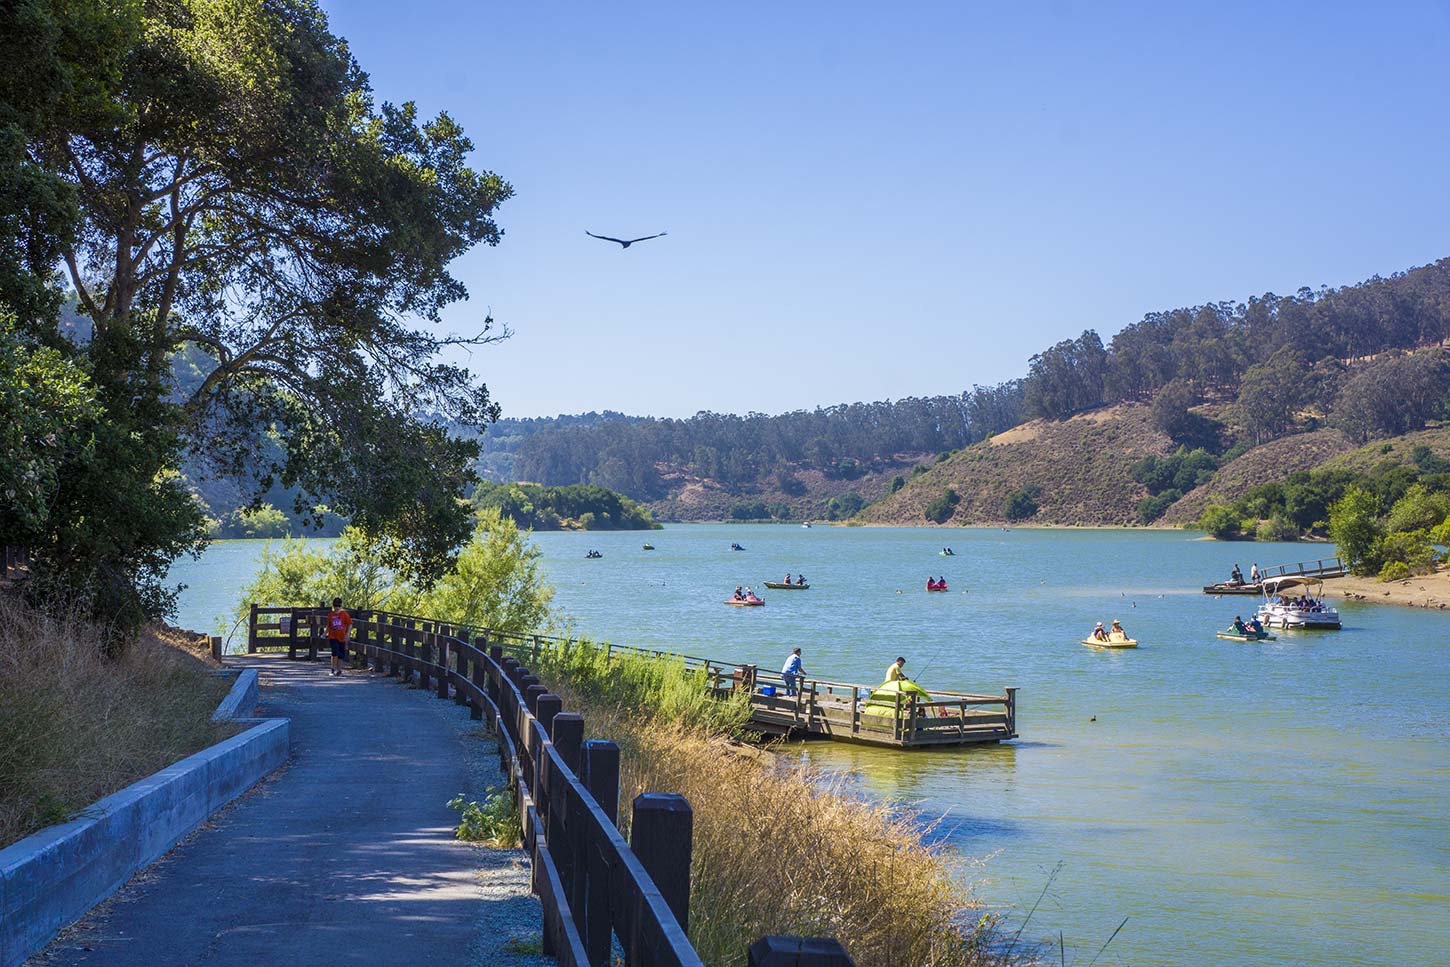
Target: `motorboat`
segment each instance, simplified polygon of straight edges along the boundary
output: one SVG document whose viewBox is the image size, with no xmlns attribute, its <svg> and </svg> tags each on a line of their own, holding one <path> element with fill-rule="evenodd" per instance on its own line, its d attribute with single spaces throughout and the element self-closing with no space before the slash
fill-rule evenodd
<svg viewBox="0 0 1450 967">
<path fill-rule="evenodd" d="M 767 581 L 763 583 L 767 589 L 784 590 L 802 590 L 809 589 L 810 585 L 805 583 L 796 583 L 774 582 Z"/>
<path fill-rule="evenodd" d="M 645 543 L 643 546 L 643 550 L 647 551 L 651 551 L 655 550 L 655 546 L 649 543 Z"/>
<path fill-rule="evenodd" d="M 733 543 L 729 546 L 731 551 L 741 551 L 745 550 L 743 546 L 737 543 Z"/>
<path fill-rule="evenodd" d="M 812 526 L 810 522 L 805 522 L 801 524 L 801 529 L 811 529 Z"/>
<path fill-rule="evenodd" d="M 1323 580 L 1292 576 L 1266 579 L 1263 583 L 1264 602 L 1255 615 L 1264 628 L 1338 630 L 1342 627 L 1338 610 L 1325 605 L 1322 600 Z M 1306 593 L 1286 599 L 1283 592 L 1301 587 Z"/>
</svg>

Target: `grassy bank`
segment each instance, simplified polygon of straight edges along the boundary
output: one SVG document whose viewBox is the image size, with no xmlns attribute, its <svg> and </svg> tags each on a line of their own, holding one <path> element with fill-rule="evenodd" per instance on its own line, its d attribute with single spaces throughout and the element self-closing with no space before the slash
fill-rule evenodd
<svg viewBox="0 0 1450 967">
<path fill-rule="evenodd" d="M 583 712 L 589 736 L 614 739 L 622 749 L 621 788 L 625 803 L 643 791 L 679 792 L 690 800 L 695 816 L 690 936 L 707 965 L 742 965 L 748 942 L 767 933 L 833 936 L 844 944 L 860 967 L 886 967 L 903 964 L 958 967 L 1005 963 L 1003 956 L 992 954 L 995 922 L 979 913 L 960 885 L 964 861 L 949 849 L 928 845 L 929 828 L 900 810 L 845 794 L 832 778 L 728 741 L 749 716 L 744 703 L 718 703 L 707 697 L 703 677 L 670 660 L 632 656 L 606 659 L 603 649 L 584 641 L 565 650 L 520 656 L 564 701 L 564 708 Z"/>
<path fill-rule="evenodd" d="M 230 686 L 229 680 L 206 674 L 207 664 L 184 633 L 150 628 L 117 659 L 104 657 L 102 630 L 75 618 L 46 615 L 0 595 L 0 847 L 69 817 L 97 800 L 217 741 L 235 728 L 211 724 L 210 717 Z"/>
</svg>

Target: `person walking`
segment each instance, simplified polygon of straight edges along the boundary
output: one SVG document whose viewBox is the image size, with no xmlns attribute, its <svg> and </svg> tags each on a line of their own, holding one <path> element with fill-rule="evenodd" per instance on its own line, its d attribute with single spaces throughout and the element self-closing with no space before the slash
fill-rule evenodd
<svg viewBox="0 0 1450 967">
<path fill-rule="evenodd" d="M 782 668 L 782 678 L 786 688 L 786 696 L 793 696 L 797 694 L 797 689 L 803 676 L 802 651 L 801 647 L 795 647 Z"/>
<path fill-rule="evenodd" d="M 1251 564 L 1250 581 L 1255 584 L 1260 583 L 1260 572 L 1256 562 Z"/>
<path fill-rule="evenodd" d="M 342 665 L 347 656 L 347 643 L 353 620 L 348 611 L 342 608 L 342 599 L 336 596 L 332 602 L 332 608 L 327 617 L 327 636 L 331 645 L 331 665 L 330 676 L 342 676 Z"/>
</svg>

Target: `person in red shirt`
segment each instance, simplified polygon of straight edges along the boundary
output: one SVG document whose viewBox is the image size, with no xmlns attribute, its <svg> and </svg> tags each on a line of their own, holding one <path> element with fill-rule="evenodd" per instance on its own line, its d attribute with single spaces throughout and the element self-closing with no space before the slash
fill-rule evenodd
<svg viewBox="0 0 1450 967">
<path fill-rule="evenodd" d="M 333 598 L 332 608 L 327 617 L 327 636 L 331 644 L 331 666 L 330 675 L 337 676 L 342 675 L 342 664 L 347 656 L 347 643 L 351 626 L 353 622 L 349 612 L 342 609 L 342 598 Z"/>
</svg>

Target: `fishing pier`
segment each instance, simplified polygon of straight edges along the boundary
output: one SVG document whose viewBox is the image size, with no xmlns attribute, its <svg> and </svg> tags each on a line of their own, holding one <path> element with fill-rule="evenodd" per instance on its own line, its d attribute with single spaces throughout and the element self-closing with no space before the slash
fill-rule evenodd
<svg viewBox="0 0 1450 967">
<path fill-rule="evenodd" d="M 789 683 L 781 673 L 762 670 L 758 666 L 632 646 L 602 643 L 593 646 L 605 652 L 606 661 L 629 656 L 678 662 L 688 671 L 700 673 L 711 695 L 723 702 L 743 693 L 750 710 L 749 728 L 762 734 L 792 739 L 841 741 L 900 749 L 938 748 L 998 743 L 1016 738 L 1016 688 L 1005 688 L 1001 696 L 931 690 L 929 699 L 915 692 L 798 676 Z M 380 623 L 392 628 L 406 628 L 405 636 L 423 649 L 436 638 L 465 633 L 525 662 L 535 662 L 543 651 L 585 647 L 575 639 L 466 627 L 379 612 L 354 611 L 354 620 L 363 627 Z M 322 623 L 325 609 L 252 606 L 248 630 L 248 652 L 286 649 L 291 657 L 316 658 L 325 645 Z"/>
<path fill-rule="evenodd" d="M 1278 565 L 1259 570 L 1259 581 L 1223 582 L 1203 587 L 1203 593 L 1213 595 L 1261 595 L 1264 583 L 1274 579 L 1290 577 L 1312 580 L 1321 580 L 1342 577 L 1348 573 L 1343 561 L 1337 558 Z"/>
</svg>

